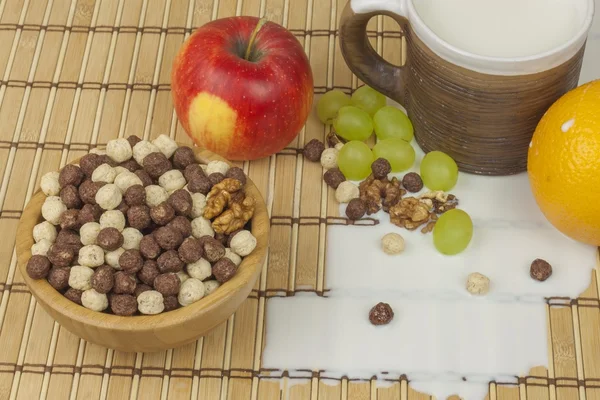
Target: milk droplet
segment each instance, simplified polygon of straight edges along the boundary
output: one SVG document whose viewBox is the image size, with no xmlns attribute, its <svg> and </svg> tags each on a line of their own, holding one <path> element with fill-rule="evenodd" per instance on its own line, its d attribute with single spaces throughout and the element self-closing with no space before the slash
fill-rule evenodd
<svg viewBox="0 0 600 400">
<path fill-rule="evenodd" d="M 571 119 L 562 124 L 561 130 L 565 133 L 574 125 L 575 121 L 574 119 Z"/>
<path fill-rule="evenodd" d="M 529 145 L 529 148 L 532 148 L 533 144 L 532 140 Z"/>
</svg>

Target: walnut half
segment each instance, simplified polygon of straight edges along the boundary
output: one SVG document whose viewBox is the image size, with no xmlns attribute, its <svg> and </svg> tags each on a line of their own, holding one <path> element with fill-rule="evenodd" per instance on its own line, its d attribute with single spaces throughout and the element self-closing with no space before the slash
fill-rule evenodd
<svg viewBox="0 0 600 400">
<path fill-rule="evenodd" d="M 428 221 L 430 217 L 429 207 L 418 199 L 413 197 L 408 197 L 402 199 L 395 205 L 389 209 L 390 218 L 391 222 L 400 227 L 403 227 L 409 230 L 414 230 Z"/>
<path fill-rule="evenodd" d="M 212 226 L 216 233 L 229 234 L 244 227 L 245 225 L 253 216 L 255 208 L 255 202 L 253 198 L 248 196 L 243 197 L 239 200 L 241 196 L 236 196 L 232 199 L 238 201 L 231 201 L 227 210 L 226 210 L 213 221 Z"/>
</svg>

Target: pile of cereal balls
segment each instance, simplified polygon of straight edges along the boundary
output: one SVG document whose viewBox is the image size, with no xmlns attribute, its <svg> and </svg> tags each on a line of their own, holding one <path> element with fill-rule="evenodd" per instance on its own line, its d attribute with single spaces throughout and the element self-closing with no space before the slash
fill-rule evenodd
<svg viewBox="0 0 600 400">
<path fill-rule="evenodd" d="M 49 172 L 41 178 L 41 189 L 47 197 L 41 211 L 44 220 L 33 228 L 34 243 L 26 269 L 31 279 L 46 279 L 50 285 L 70 300 L 91 310 L 125 316 L 140 314 L 157 314 L 189 305 L 214 292 L 220 285 L 233 277 L 243 258 L 256 248 L 256 239 L 247 228 L 254 211 L 254 199 L 245 193 L 246 176 L 241 169 L 220 161 L 212 161 L 205 165 L 198 164 L 192 148 L 179 145 L 168 136 L 162 135 L 151 141 L 143 140 L 136 136 L 108 141 L 105 152 L 96 148 L 81 158 L 78 165 L 67 164 L 60 172 Z"/>
</svg>

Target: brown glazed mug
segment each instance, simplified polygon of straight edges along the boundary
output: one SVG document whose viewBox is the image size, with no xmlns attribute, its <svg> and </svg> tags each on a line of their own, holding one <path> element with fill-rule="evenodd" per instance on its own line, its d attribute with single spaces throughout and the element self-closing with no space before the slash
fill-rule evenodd
<svg viewBox="0 0 600 400">
<path fill-rule="evenodd" d="M 365 83 L 404 106 L 413 124 L 416 141 L 424 151 L 440 150 L 452 156 L 462 171 L 486 175 L 508 175 L 526 171 L 528 147 L 537 124 L 546 111 L 560 96 L 577 86 L 585 47 L 594 12 L 594 0 L 574 0 L 582 25 L 567 43 L 538 55 L 509 58 L 483 56 L 467 52 L 444 41 L 425 25 L 416 10 L 412 0 L 350 0 L 343 12 L 340 23 L 340 43 L 343 56 L 350 69 Z M 370 44 L 366 32 L 367 22 L 376 15 L 388 15 L 399 23 L 406 40 L 406 60 L 403 66 L 392 65 L 377 54 Z"/>
</svg>

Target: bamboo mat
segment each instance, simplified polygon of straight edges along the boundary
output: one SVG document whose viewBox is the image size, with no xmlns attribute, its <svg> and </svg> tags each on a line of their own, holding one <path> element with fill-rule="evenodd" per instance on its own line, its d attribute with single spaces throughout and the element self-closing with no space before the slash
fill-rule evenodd
<svg viewBox="0 0 600 400">
<path fill-rule="evenodd" d="M 206 337 L 182 348 L 151 354 L 124 354 L 83 342 L 55 324 L 31 297 L 16 267 L 15 232 L 22 209 L 34 191 L 42 174 L 60 167 L 95 146 L 102 146 L 112 138 L 134 134 L 151 138 L 166 132 L 180 142 L 189 143 L 173 112 L 169 89 L 171 62 L 183 40 L 197 27 L 211 20 L 232 15 L 262 15 L 289 28 L 303 44 L 312 63 L 317 96 L 333 86 L 349 92 L 360 84 L 343 62 L 337 41 L 336 28 L 345 0 L 0 0 L 0 230 L 3 234 L 0 243 L 0 399 L 280 399 L 430 399 L 411 390 L 405 376 L 387 388 L 379 388 L 371 381 L 329 381 L 320 379 L 321 372 L 315 370 L 308 382 L 292 386 L 291 378 L 275 381 L 261 367 L 260 355 L 265 342 L 264 331 L 265 306 L 267 297 L 293 295 L 296 289 L 323 292 L 326 225 L 340 223 L 332 192 L 321 182 L 321 166 L 304 162 L 297 150 L 312 138 L 324 138 L 325 130 L 313 114 L 306 127 L 289 147 L 268 159 L 242 164 L 267 200 L 272 217 L 271 250 L 256 288 L 236 314 Z M 550 366 L 532 370 L 530 376 L 521 378 L 518 385 L 491 383 L 489 399 L 600 399 L 600 306 L 597 277 L 593 274 L 591 287 L 578 299 L 557 299 L 548 304 Z M 389 19 L 372 19 L 369 31 L 374 47 L 392 62 L 400 63 L 400 36 L 397 25 Z"/>
</svg>

